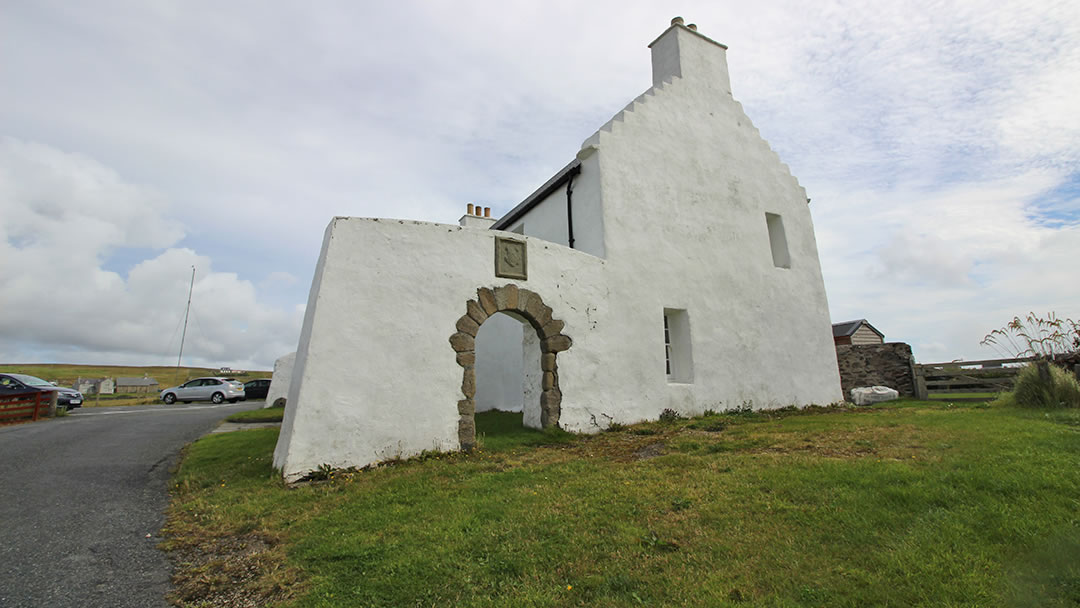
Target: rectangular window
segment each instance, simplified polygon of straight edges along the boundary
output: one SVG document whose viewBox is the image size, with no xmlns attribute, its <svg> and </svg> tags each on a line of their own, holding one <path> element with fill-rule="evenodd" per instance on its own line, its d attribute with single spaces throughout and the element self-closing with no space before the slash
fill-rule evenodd
<svg viewBox="0 0 1080 608">
<path fill-rule="evenodd" d="M 672 309 L 664 308 L 664 332 L 666 376 L 669 382 L 678 383 L 691 383 L 693 379 L 693 368 L 691 350 L 690 325 L 687 311 L 683 309 Z"/>
<path fill-rule="evenodd" d="M 766 218 L 773 262 L 775 267 L 784 268 L 791 268 L 791 263 L 783 222 L 781 216 L 777 214 L 766 213 Z"/>
</svg>

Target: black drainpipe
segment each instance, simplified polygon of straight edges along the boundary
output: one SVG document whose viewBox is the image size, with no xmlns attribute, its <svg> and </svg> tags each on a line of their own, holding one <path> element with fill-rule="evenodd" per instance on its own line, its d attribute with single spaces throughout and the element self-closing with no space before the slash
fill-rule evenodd
<svg viewBox="0 0 1080 608">
<path fill-rule="evenodd" d="M 575 242 L 573 229 L 572 206 L 573 176 L 572 172 L 568 177 L 566 194 L 567 198 L 567 210 L 568 232 L 568 244 L 570 248 L 574 248 L 574 242 Z"/>
</svg>

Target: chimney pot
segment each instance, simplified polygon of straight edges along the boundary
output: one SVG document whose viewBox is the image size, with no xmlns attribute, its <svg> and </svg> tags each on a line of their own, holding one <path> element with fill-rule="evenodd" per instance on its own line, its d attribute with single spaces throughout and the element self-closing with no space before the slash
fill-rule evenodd
<svg viewBox="0 0 1080 608">
<path fill-rule="evenodd" d="M 484 217 L 486 218 L 490 218 L 490 207 L 484 207 Z"/>
<path fill-rule="evenodd" d="M 683 25 L 684 23 L 684 19 L 680 16 L 675 16 L 671 21 L 671 25 Z"/>
<path fill-rule="evenodd" d="M 467 215 L 474 215 L 474 206 L 472 203 L 468 203 L 467 206 Z"/>
<path fill-rule="evenodd" d="M 696 32 L 697 30 L 697 25 L 692 23 L 688 25 L 687 24 L 687 28 L 691 30 Z"/>
</svg>

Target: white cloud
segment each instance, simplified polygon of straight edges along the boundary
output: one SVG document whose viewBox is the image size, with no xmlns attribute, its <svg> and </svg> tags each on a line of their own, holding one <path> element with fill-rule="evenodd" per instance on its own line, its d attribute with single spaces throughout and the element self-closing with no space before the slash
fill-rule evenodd
<svg viewBox="0 0 1080 608">
<path fill-rule="evenodd" d="M 116 361 L 118 355 L 140 353 L 142 363 L 167 361 L 180 347 L 178 325 L 183 319 L 192 266 L 199 268 L 193 298 L 196 323 L 189 328 L 185 362 L 261 366 L 293 348 L 300 319 L 295 312 L 274 310 L 260 304 L 254 286 L 233 273 L 215 272 L 210 259 L 185 248 L 170 247 L 184 235 L 180 223 L 168 216 L 168 204 L 161 195 L 124 181 L 113 171 L 94 160 L 35 143 L 6 138 L 0 141 L 0 251 L 0 335 L 4 336 L 9 357 L 69 357 L 66 361 L 86 361 L 92 352 L 96 362 Z M 135 265 L 125 277 L 101 267 L 110 251 L 127 248 L 151 248 L 161 252 Z"/>
<path fill-rule="evenodd" d="M 63 152 L 41 144 L 0 137 L 0 203 L 5 214 L 0 230 L 0 235 L 40 249 L 62 249 L 69 253 L 68 257 L 105 254 L 114 246 L 141 247 L 169 246 L 184 236 L 178 223 L 163 216 L 166 205 L 160 194 L 124 182 L 114 171 L 88 158 Z"/>
<path fill-rule="evenodd" d="M 122 341 L 144 350 L 175 330 L 190 265 L 197 264 L 195 352 L 254 360 L 257 316 L 267 343 L 296 331 L 284 319 L 298 319 L 325 226 L 333 215 L 387 216 L 453 222 L 469 199 L 505 212 L 572 157 L 579 143 L 651 83 L 647 43 L 665 28 L 674 10 L 660 3 L 600 1 L 510 5 L 488 1 L 375 3 L 323 2 L 316 9 L 254 2 L 163 4 L 41 2 L 14 4 L 0 21 L 0 55 L 15 58 L 4 64 L 5 94 L 0 96 L 0 131 L 19 138 L 5 140 L 6 180 L 0 205 L 19 200 L 19 230 L 0 226 L 0 274 L 16 262 L 78 290 L 79 296 L 39 305 L 53 318 L 69 314 L 84 325 L 136 323 L 141 316 L 154 317 L 154 329 Z M 978 338 L 1020 312 L 1055 309 L 1065 316 L 1078 300 L 1068 272 L 1080 252 L 1074 223 L 1080 214 L 1080 114 L 1072 109 L 1080 95 L 1080 3 L 1070 0 L 927 0 L 872 4 L 835 0 L 810 3 L 784 0 L 766 3 L 689 2 L 678 10 L 702 32 L 728 45 L 734 95 L 809 192 L 833 314 L 837 319 L 866 317 L 888 335 L 947 359 L 979 355 Z M 0 349 L 10 349 L 9 332 L 38 353 L 49 327 L 27 331 L 0 325 Z M 296 346 L 294 342 L 260 359 L 264 365 Z M 228 228 L 226 239 L 206 227 L 211 222 Z M 123 308 L 137 298 L 155 310 Z M 122 344 L 107 345 L 113 357 L 125 357 Z M 46 343 L 60 349 L 67 329 Z M 90 355 L 93 341 L 77 342 Z M 118 270 L 116 255 L 131 263 Z"/>
<path fill-rule="evenodd" d="M 296 276 L 290 273 L 282 271 L 275 271 L 267 275 L 260 285 L 262 287 L 267 287 L 272 288 L 276 286 L 290 286 L 296 284 L 298 280 Z"/>
<path fill-rule="evenodd" d="M 912 343 L 919 359 L 994 358 L 997 354 L 977 344 L 985 334 L 1028 310 L 1080 318 L 1080 284 L 1075 279 L 1074 261 L 1080 254 L 1080 220 L 1050 227 L 1040 220 L 1037 203 L 1046 192 L 1062 184 L 1063 177 L 1047 172 L 1029 172 L 1016 177 L 931 191 L 902 185 L 888 193 L 834 194 L 846 204 L 815 210 L 817 224 L 829 227 L 819 231 L 819 246 L 835 319 L 867 318 L 890 339 Z"/>
</svg>

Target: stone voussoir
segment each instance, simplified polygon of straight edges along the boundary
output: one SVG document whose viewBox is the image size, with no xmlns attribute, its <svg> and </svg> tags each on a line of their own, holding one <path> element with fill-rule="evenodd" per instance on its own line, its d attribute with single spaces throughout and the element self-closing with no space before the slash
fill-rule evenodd
<svg viewBox="0 0 1080 608">
<path fill-rule="evenodd" d="M 552 314 L 553 312 L 551 308 L 545 305 L 541 304 L 534 317 L 538 326 L 542 328 L 544 326 L 550 323 L 553 319 Z"/>
<path fill-rule="evenodd" d="M 572 340 L 567 336 L 563 334 L 559 334 L 543 339 L 541 342 L 541 347 L 544 353 L 556 353 L 568 350 L 572 344 Z"/>
<path fill-rule="evenodd" d="M 513 310 L 517 308 L 518 302 L 518 287 L 513 284 L 509 284 L 495 289 L 496 304 L 499 310 Z"/>
<path fill-rule="evenodd" d="M 541 367 L 542 371 L 554 371 L 556 368 L 556 355 L 553 353 L 544 353 L 541 358 Z"/>
<path fill-rule="evenodd" d="M 525 314 L 533 319 L 541 326 L 544 324 L 539 322 L 544 308 L 547 308 L 539 297 L 530 297 L 530 298 L 524 310 Z M 548 308 L 548 315 L 550 319 L 550 308 Z"/>
<path fill-rule="evenodd" d="M 494 293 L 491 289 L 484 287 L 478 289 L 477 292 L 478 300 L 485 313 L 489 316 L 495 314 L 498 310 Z"/>
<path fill-rule="evenodd" d="M 462 332 L 458 332 L 449 337 L 449 342 L 454 350 L 459 353 L 475 350 L 475 340 L 474 336 Z"/>
<path fill-rule="evenodd" d="M 544 428 L 557 427 L 559 420 L 561 409 L 561 396 L 556 389 L 542 392 L 541 399 L 541 426 Z"/>
<path fill-rule="evenodd" d="M 458 401 L 458 411 L 460 415 L 473 415 L 475 412 L 475 401 L 472 399 L 464 399 Z"/>
<path fill-rule="evenodd" d="M 475 398 L 476 386 L 476 382 L 475 367 L 466 367 L 464 370 L 462 386 L 461 388 L 462 392 L 466 398 L 471 399 Z"/>
<path fill-rule="evenodd" d="M 461 332 L 475 337 L 479 329 L 479 324 L 468 315 L 464 315 L 457 320 L 456 328 Z"/>
<path fill-rule="evenodd" d="M 459 416 L 458 432 L 460 446 L 463 451 L 469 451 L 475 447 L 475 422 L 473 414 L 463 415 Z"/>
<path fill-rule="evenodd" d="M 471 367 L 475 365 L 475 351 L 466 351 L 457 353 L 457 363 L 463 367 Z"/>
<path fill-rule="evenodd" d="M 542 391 L 541 398 L 541 405 L 547 404 L 550 405 L 556 405 L 561 404 L 562 394 L 558 388 L 554 388 Z"/>
<path fill-rule="evenodd" d="M 474 300 L 469 300 L 467 303 L 467 313 L 478 325 L 482 325 L 489 315 L 485 312 L 479 303 Z"/>
<path fill-rule="evenodd" d="M 540 331 L 541 338 L 548 338 L 560 334 L 565 327 L 565 323 L 561 320 L 553 319 L 543 326 Z"/>
<path fill-rule="evenodd" d="M 530 290 L 526 289 L 518 289 L 518 301 L 515 309 L 525 314 L 530 302 L 534 299 L 539 300 L 539 296 Z"/>
</svg>

